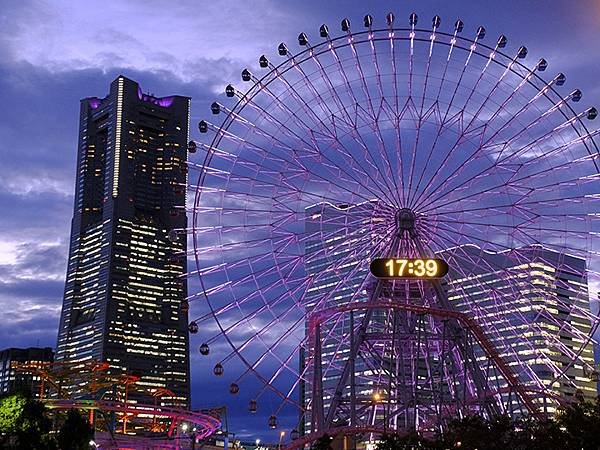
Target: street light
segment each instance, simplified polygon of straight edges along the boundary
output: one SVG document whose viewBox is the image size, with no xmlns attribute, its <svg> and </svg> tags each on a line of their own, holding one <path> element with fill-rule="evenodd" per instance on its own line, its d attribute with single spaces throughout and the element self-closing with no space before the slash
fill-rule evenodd
<svg viewBox="0 0 600 450">
<path fill-rule="evenodd" d="M 285 435 L 285 431 L 281 431 L 280 434 L 279 442 L 278 445 L 278 449 L 281 449 L 281 446 L 282 440 Z"/>
<path fill-rule="evenodd" d="M 258 447 L 260 443 L 260 439 L 257 438 L 255 441 L 256 447 Z"/>
<path fill-rule="evenodd" d="M 186 432 L 188 429 L 188 425 L 187 423 L 183 423 L 181 427 L 184 432 Z"/>
</svg>

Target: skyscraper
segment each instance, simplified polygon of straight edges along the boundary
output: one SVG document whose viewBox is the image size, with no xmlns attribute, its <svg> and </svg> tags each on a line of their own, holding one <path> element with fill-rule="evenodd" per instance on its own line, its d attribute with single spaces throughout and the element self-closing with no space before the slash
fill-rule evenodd
<svg viewBox="0 0 600 450">
<path fill-rule="evenodd" d="M 184 278 L 186 241 L 172 231 L 186 226 L 185 202 L 186 162 L 190 99 L 182 96 L 158 97 L 144 93 L 136 82 L 120 76 L 111 83 L 110 92 L 105 98 L 92 97 L 81 100 L 76 186 L 66 284 L 58 338 L 56 361 L 76 363 L 91 360 L 108 362 L 112 374 L 141 376 L 137 384 L 145 392 L 165 388 L 173 392 L 172 396 L 162 398 L 165 405 L 189 405 L 190 394 L 186 296 L 188 287 Z M 143 402 L 145 394 L 133 392 L 128 395 L 130 400 Z"/>
<path fill-rule="evenodd" d="M 590 306 L 585 259 L 561 253 L 536 245 L 521 248 L 516 251 L 491 252 L 482 250 L 474 245 L 466 245 L 453 253 L 461 255 L 462 262 L 470 261 L 469 276 L 456 275 L 445 284 L 450 300 L 459 311 L 467 312 L 477 310 L 480 320 L 485 327 L 496 330 L 496 334 L 491 334 L 490 339 L 503 358 L 515 371 L 521 382 L 527 387 L 534 388 L 540 381 L 551 392 L 563 398 L 573 397 L 579 390 L 586 399 L 596 398 L 596 384 L 584 367 L 584 363 L 594 367 L 593 343 L 585 340 L 591 333 Z M 543 395 L 539 392 L 533 399 L 540 407 L 544 407 Z M 549 413 L 555 412 L 554 406 L 545 406 Z M 476 356 L 481 362 L 484 358 L 480 350 Z"/>
</svg>

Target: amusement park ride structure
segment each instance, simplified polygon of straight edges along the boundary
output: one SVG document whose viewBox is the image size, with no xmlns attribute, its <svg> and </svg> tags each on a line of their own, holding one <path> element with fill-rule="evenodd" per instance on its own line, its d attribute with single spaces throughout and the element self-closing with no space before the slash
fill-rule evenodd
<svg viewBox="0 0 600 450">
<path fill-rule="evenodd" d="M 128 399 L 130 391 L 144 391 L 143 387 L 136 385 L 141 377 L 134 375 L 115 375 L 110 373 L 109 364 L 101 362 L 90 361 L 78 363 L 59 362 L 47 363 L 23 363 L 15 365 L 14 370 L 40 377 L 40 387 L 39 398 L 51 411 L 65 411 L 73 408 L 86 413 L 96 432 L 95 440 L 103 449 L 120 448 L 179 448 L 182 424 L 193 432 L 186 438 L 201 441 L 212 435 L 221 428 L 220 416 L 216 410 L 209 413 L 194 412 L 187 409 L 162 405 L 161 398 L 175 396 L 169 389 L 151 389 L 147 394 L 154 398 L 153 404 L 142 404 Z M 77 386 L 77 394 L 72 395 L 62 387 L 66 385 Z"/>
<path fill-rule="evenodd" d="M 341 21 L 342 36 L 332 37 L 326 24 L 319 27 L 320 43 L 312 44 L 305 32 L 298 35 L 298 54 L 282 42 L 277 49 L 284 62 L 274 64 L 264 55 L 257 60 L 264 76 L 244 68 L 240 77 L 251 86 L 243 92 L 228 84 L 224 93 L 233 104 L 212 103 L 211 113 L 226 115 L 219 125 L 202 119 L 198 131 L 209 136 L 207 142 L 189 142 L 190 154 L 202 149 L 202 162 L 189 161 L 192 225 L 174 232 L 191 236 L 196 267 L 187 275 L 196 278 L 202 288 L 187 299 L 200 302 L 204 313 L 190 323 L 190 333 L 198 333 L 204 323 L 216 323 L 218 331 L 199 346 L 200 355 L 218 358 L 212 372 L 223 377 L 228 364 L 237 358 L 243 365 L 241 373 L 232 362 L 230 394 L 239 395 L 246 379 L 253 375 L 262 383 L 249 402 L 249 412 L 256 413 L 259 404 L 273 405 L 267 426 L 279 428 L 278 413 L 295 408 L 299 418 L 292 431 L 290 447 L 302 447 L 326 433 L 375 436 L 388 431 L 440 433 L 450 417 L 474 413 L 490 416 L 501 413 L 545 417 L 580 390 L 595 394 L 592 341 L 600 319 L 590 305 L 588 283 L 600 279 L 593 267 L 600 249 L 592 244 L 600 215 L 600 159 L 595 139 L 599 131 L 589 131 L 585 123 L 598 115 L 593 106 L 577 113 L 573 104 L 581 101 L 582 91 L 559 92 L 567 79 L 561 72 L 548 81 L 542 77 L 549 63 L 543 58 L 530 67 L 522 63 L 529 51 L 523 46 L 505 54 L 508 40 L 503 34 L 491 45 L 484 44 L 486 29 L 480 25 L 471 39 L 463 37 L 464 22 L 457 20 L 451 33 L 441 31 L 441 18 L 435 15 L 430 28 L 419 28 L 417 14 L 410 14 L 407 28 L 398 27 L 391 12 L 380 29 L 369 14 L 364 17 L 364 30 L 352 31 L 348 19 Z M 375 277 L 368 267 L 377 258 L 400 262 L 410 271 L 399 276 Z M 445 278 L 417 274 L 416 268 L 442 260 L 450 267 Z M 222 339 L 231 351 L 221 355 L 210 346 Z"/>
</svg>

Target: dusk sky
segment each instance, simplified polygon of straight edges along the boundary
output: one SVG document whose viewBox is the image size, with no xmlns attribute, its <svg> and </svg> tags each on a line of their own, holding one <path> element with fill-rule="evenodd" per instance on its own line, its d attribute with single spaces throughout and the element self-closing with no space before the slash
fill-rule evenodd
<svg viewBox="0 0 600 450">
<path fill-rule="evenodd" d="M 479 25 L 486 26 L 488 44 L 503 32 L 508 38 L 508 54 L 525 44 L 530 51 L 525 64 L 533 65 L 541 56 L 548 60 L 548 74 L 565 73 L 569 90 L 580 88 L 583 92 L 582 106 L 600 106 L 600 0 L 460 0 L 360 1 L 272 0 L 213 2 L 193 0 L 62 1 L 3 0 L 0 15 L 0 91 L 3 97 L 0 115 L 0 308 L 3 312 L 0 328 L 0 347 L 54 346 L 63 294 L 74 191 L 80 98 L 91 96 L 105 97 L 111 81 L 120 73 L 140 83 L 143 89 L 161 97 L 176 94 L 192 97 L 191 137 L 199 138 L 197 122 L 210 114 L 210 103 L 221 96 L 226 84 L 241 85 L 239 72 L 246 67 L 257 69 L 259 55 L 277 58 L 277 44 L 283 41 L 296 49 L 298 32 L 304 31 L 317 42 L 319 25 L 327 23 L 332 34 L 338 34 L 340 19 L 347 17 L 361 29 L 363 15 L 372 14 L 376 25 L 384 25 L 386 12 L 393 11 L 400 26 L 407 24 L 410 12 L 416 12 L 427 27 L 435 13 L 442 17 L 441 31 L 449 31 L 458 17 L 465 22 L 464 36 L 472 36 Z M 198 363 L 199 354 L 192 352 L 193 405 L 197 407 L 223 404 L 222 394 L 205 394 L 203 389 L 211 367 Z M 255 425 L 234 414 L 233 430 L 249 436 Z M 199 343 L 192 341 L 192 350 Z"/>
</svg>

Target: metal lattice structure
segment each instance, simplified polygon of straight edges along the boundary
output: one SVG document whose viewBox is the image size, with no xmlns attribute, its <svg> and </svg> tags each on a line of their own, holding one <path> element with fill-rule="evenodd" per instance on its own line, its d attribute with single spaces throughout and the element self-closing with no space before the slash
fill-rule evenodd
<svg viewBox="0 0 600 450">
<path fill-rule="evenodd" d="M 232 376 L 230 392 L 235 395 L 258 378 L 262 387 L 254 390 L 249 412 L 270 406 L 268 425 L 276 429 L 280 411 L 295 407 L 300 418 L 295 427 L 305 442 L 330 429 L 441 431 L 447 418 L 462 414 L 548 414 L 579 391 L 585 396 L 595 396 L 593 335 L 599 323 L 589 286 L 597 286 L 598 244 L 592 241 L 599 228 L 599 150 L 586 123 L 597 116 L 596 108 L 578 109 L 582 91 L 565 89 L 565 75 L 546 76 L 548 64 L 544 59 L 526 64 L 527 48 L 510 49 L 504 35 L 490 43 L 482 26 L 469 38 L 460 20 L 446 33 L 437 15 L 429 28 L 419 28 L 416 14 L 410 15 L 408 28 L 400 27 L 390 13 L 380 28 L 369 15 L 364 18 L 364 29 L 353 31 L 348 20 L 341 21 L 342 35 L 333 38 L 324 24 L 317 44 L 301 32 L 297 52 L 280 43 L 278 61 L 259 58 L 260 76 L 245 68 L 241 75 L 248 89 L 226 88 L 226 101 L 212 103 L 212 113 L 225 116 L 219 124 L 201 120 L 199 128 L 208 138 L 189 144 L 190 153 L 202 149 L 200 161 L 189 163 L 192 225 L 176 232 L 191 234 L 196 269 L 188 275 L 201 286 L 188 300 L 202 302 L 203 313 L 190 324 L 190 331 L 217 329 L 198 349 L 210 359 L 214 345 L 226 341 L 230 350 L 215 361 L 214 375 Z M 447 260 L 451 272 L 442 280 L 375 280 L 368 272 L 372 258 L 399 256 L 415 258 L 438 257 Z"/>
<path fill-rule="evenodd" d="M 92 360 L 84 362 L 72 363 L 63 362 L 41 363 L 35 362 L 16 364 L 13 368 L 19 372 L 33 375 L 40 380 L 39 398 L 47 408 L 54 412 L 75 409 L 85 413 L 94 429 L 94 440 L 102 449 L 135 448 L 155 449 L 180 448 L 189 444 L 193 440 L 203 440 L 215 434 L 221 427 L 220 413 L 216 411 L 198 412 L 183 407 L 172 407 L 169 402 L 175 394 L 167 388 L 157 389 L 139 385 L 141 377 L 133 375 L 116 375 L 111 373 L 109 364 Z M 146 393 L 155 400 L 151 405 L 129 400 L 127 395 L 138 392 Z M 77 394 L 72 395 L 63 388 L 66 386 L 78 386 Z"/>
</svg>

